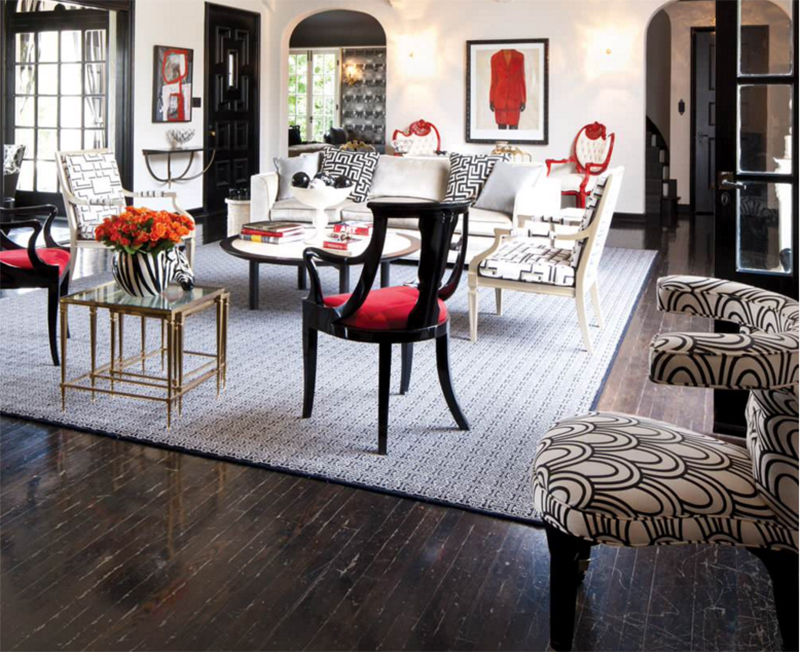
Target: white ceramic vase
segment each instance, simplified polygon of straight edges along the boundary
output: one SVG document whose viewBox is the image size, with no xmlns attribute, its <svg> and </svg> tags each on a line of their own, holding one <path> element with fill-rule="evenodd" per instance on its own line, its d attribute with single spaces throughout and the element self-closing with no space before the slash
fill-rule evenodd
<svg viewBox="0 0 800 652">
<path fill-rule="evenodd" d="M 326 210 L 346 200 L 353 191 L 353 187 L 337 188 L 330 186 L 316 188 L 307 188 L 293 187 L 292 191 L 295 198 L 305 205 L 315 210 L 315 215 L 312 224 L 315 229 L 305 242 L 310 243 L 321 240 L 328 225 L 328 218 Z"/>
</svg>

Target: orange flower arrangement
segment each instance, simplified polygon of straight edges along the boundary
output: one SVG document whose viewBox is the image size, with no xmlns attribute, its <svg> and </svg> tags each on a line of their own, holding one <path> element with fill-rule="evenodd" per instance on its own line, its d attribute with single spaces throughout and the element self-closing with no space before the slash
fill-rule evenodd
<svg viewBox="0 0 800 652">
<path fill-rule="evenodd" d="M 194 223 L 189 217 L 179 214 L 166 211 L 156 211 L 145 208 L 127 207 L 119 215 L 107 218 L 94 229 L 96 240 L 117 251 L 122 251 L 132 254 L 139 252 L 157 254 L 172 248 L 194 229 Z"/>
</svg>

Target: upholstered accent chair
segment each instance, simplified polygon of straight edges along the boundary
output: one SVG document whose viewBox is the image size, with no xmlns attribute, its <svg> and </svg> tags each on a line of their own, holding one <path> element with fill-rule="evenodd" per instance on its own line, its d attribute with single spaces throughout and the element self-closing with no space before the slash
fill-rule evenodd
<svg viewBox="0 0 800 652">
<path fill-rule="evenodd" d="M 98 149 L 55 153 L 59 183 L 65 206 L 70 232 L 70 249 L 72 253 L 70 264 L 70 277 L 74 270 L 78 252 L 83 249 L 101 249 L 106 247 L 94 238 L 95 227 L 107 217 L 115 215 L 126 206 L 126 198 L 140 199 L 161 198 L 171 199 L 173 211 L 194 219 L 178 205 L 177 193 L 170 191 L 152 191 L 135 192 L 123 189 L 115 157 L 111 149 Z M 194 261 L 195 231 L 185 238 L 186 254 L 191 265 Z"/>
<path fill-rule="evenodd" d="M 407 131 L 395 130 L 392 137 L 392 142 L 397 154 L 401 153 L 410 156 L 435 156 L 441 149 L 441 138 L 438 130 L 434 124 L 421 119 L 410 125 Z"/>
<path fill-rule="evenodd" d="M 564 159 L 546 159 L 548 175 L 559 178 L 562 186 L 562 195 L 575 197 L 576 207 L 583 208 L 599 175 L 606 171 L 610 163 L 615 140 L 615 134 L 607 134 L 607 127 L 597 121 L 583 127 L 575 137 L 572 154 Z"/>
<path fill-rule="evenodd" d="M 374 219 L 373 233 L 365 252 L 347 259 L 323 249 L 309 248 L 304 251 L 304 261 L 310 277 L 310 293 L 303 303 L 303 324 L 304 390 L 303 418 L 311 418 L 314 401 L 319 331 L 344 340 L 379 344 L 379 360 L 378 453 L 384 455 L 387 451 L 392 345 L 400 344 L 402 358 L 400 393 L 405 394 L 409 391 L 414 343 L 435 339 L 438 378 L 449 409 L 460 430 L 469 430 L 469 422 L 459 406 L 452 382 L 449 360 L 449 317 L 446 302 L 457 289 L 463 270 L 468 241 L 469 201 L 405 203 L 374 201 L 369 203 Z M 417 283 L 412 286 L 400 286 L 372 289 L 384 247 L 389 219 L 417 218 L 421 244 Z M 324 296 L 315 261 L 338 265 L 364 265 L 354 293 Z M 461 219 L 464 231 L 460 239 L 458 257 L 447 280 L 443 283 L 448 256 L 456 227 Z"/>
<path fill-rule="evenodd" d="M 21 144 L 5 144 L 3 147 L 3 182 L 2 199 L 13 199 L 15 196 L 22 164 L 25 152 L 25 146 Z"/>
<path fill-rule="evenodd" d="M 656 420 L 616 413 L 594 413 L 564 420 L 551 429 L 538 445 L 533 472 L 533 498 L 545 524 L 551 556 L 551 647 L 568 651 L 572 643 L 577 589 L 594 545 L 633 546 L 704 544 L 746 547 L 763 561 L 771 577 L 780 628 L 786 650 L 798 650 L 798 324 L 800 313 L 796 300 L 735 282 L 691 276 L 668 276 L 658 280 L 658 309 L 738 323 L 740 333 L 669 333 L 656 336 L 650 344 L 650 379 L 656 383 L 690 387 L 748 390 L 746 448 Z"/>
<path fill-rule="evenodd" d="M 565 215 L 533 217 L 519 229 L 495 229 L 495 241 L 489 249 L 473 258 L 469 264 L 468 285 L 470 336 L 472 343 L 477 341 L 478 319 L 478 288 L 490 287 L 495 289 L 497 316 L 502 314 L 502 290 L 510 290 L 568 297 L 575 299 L 579 324 L 586 349 L 591 353 L 592 348 L 585 303 L 585 294 L 590 292 L 598 325 L 602 327 L 603 322 L 597 278 L 598 269 L 616 205 L 625 169 L 619 166 L 600 177 L 585 208 L 580 211 L 579 221 L 569 212 Z M 543 226 L 548 237 L 541 237 Z"/>
<path fill-rule="evenodd" d="M 48 289 L 48 320 L 49 342 L 53 364 L 58 366 L 57 325 L 60 297 L 68 294 L 70 250 L 56 242 L 51 233 L 52 224 L 57 214 L 57 208 L 53 205 L 40 205 L 22 208 L 0 209 L 0 289 L 43 288 Z M 11 230 L 30 230 L 25 246 L 11 236 Z M 45 247 L 39 247 L 39 235 L 43 235 Z M 13 316 L 6 314 L 5 319 L 13 320 Z M 44 225 L 40 221 L 40 217 L 45 217 Z"/>
</svg>

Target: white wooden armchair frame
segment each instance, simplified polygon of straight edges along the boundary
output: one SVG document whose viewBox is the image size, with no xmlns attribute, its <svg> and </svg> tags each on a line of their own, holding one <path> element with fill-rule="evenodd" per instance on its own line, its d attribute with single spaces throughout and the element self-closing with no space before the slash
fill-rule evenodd
<svg viewBox="0 0 800 652">
<path fill-rule="evenodd" d="M 59 151 L 55 152 L 59 187 L 63 198 L 70 231 L 70 279 L 73 273 L 79 250 L 84 249 L 105 249 L 105 245 L 93 239 L 89 239 L 80 236 L 79 219 L 76 207 L 81 206 L 116 207 L 124 208 L 126 204 L 125 198 L 137 199 L 142 198 L 162 198 L 171 199 L 173 211 L 189 218 L 194 222 L 194 218 L 178 204 L 177 192 L 171 191 L 152 190 L 137 192 L 120 188 L 118 197 L 110 199 L 83 199 L 73 195 L 66 168 L 66 160 L 68 156 L 112 153 L 110 149 L 97 149 L 92 150 Z M 188 261 L 193 267 L 196 244 L 195 230 L 188 235 L 184 239 Z"/>
<path fill-rule="evenodd" d="M 559 226 L 576 229 L 580 229 L 580 218 L 575 218 L 568 213 L 564 216 L 542 216 L 530 220 L 520 229 L 495 229 L 495 241 L 489 249 L 473 258 L 469 264 L 468 287 L 470 338 L 473 343 L 477 341 L 478 317 L 478 287 L 490 287 L 495 289 L 496 315 L 502 315 L 502 290 L 510 290 L 575 298 L 578 319 L 585 347 L 590 354 L 593 347 L 588 325 L 585 300 L 586 292 L 590 293 L 598 326 L 602 327 L 604 322 L 601 307 L 597 277 L 597 270 L 616 204 L 625 168 L 619 167 L 609 172 L 607 187 L 596 208 L 597 213 L 588 228 L 570 233 L 559 230 Z M 549 247 L 553 249 L 564 249 L 579 241 L 585 242 L 576 272 L 574 286 L 567 286 L 487 277 L 479 274 L 479 268 L 483 262 L 492 257 L 505 243 L 515 239 L 531 237 L 535 227 L 545 224 L 548 228 Z"/>
</svg>

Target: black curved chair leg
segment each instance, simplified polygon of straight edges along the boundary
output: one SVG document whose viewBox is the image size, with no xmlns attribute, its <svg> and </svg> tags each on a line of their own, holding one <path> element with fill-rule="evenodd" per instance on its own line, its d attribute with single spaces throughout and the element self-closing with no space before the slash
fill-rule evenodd
<svg viewBox="0 0 800 652">
<path fill-rule="evenodd" d="M 317 363 L 318 330 L 310 328 L 303 328 L 303 335 L 304 384 L 303 418 L 310 418 L 312 414 L 314 400 Z"/>
<path fill-rule="evenodd" d="M 378 441 L 378 453 L 384 456 L 387 452 L 388 428 L 388 417 L 391 379 L 391 343 L 379 343 L 379 401 L 378 420 L 379 424 Z"/>
<path fill-rule="evenodd" d="M 60 292 L 60 297 L 68 296 L 69 292 L 69 274 L 66 274 L 61 284 L 59 292 Z M 67 334 L 67 339 L 71 338 L 71 333 L 68 325 Z"/>
<path fill-rule="evenodd" d="M 577 592 L 579 581 L 579 561 L 585 549 L 584 540 L 565 534 L 550 526 L 545 526 L 550 554 L 550 645 L 554 651 L 571 651 L 574 632 Z"/>
<path fill-rule="evenodd" d="M 57 326 L 59 307 L 59 300 L 60 296 L 58 283 L 48 288 L 48 322 L 49 340 L 53 364 L 59 367 L 59 361 L 57 335 Z"/>
<path fill-rule="evenodd" d="M 469 430 L 470 426 L 466 417 L 463 413 L 456 397 L 452 382 L 449 358 L 449 333 L 436 338 L 436 347 L 437 369 L 441 387 L 448 406 L 452 414 L 460 429 L 465 430 Z"/>
<path fill-rule="evenodd" d="M 405 394 L 409 391 L 413 359 L 413 343 L 401 343 L 401 374 L 400 395 Z"/>
<path fill-rule="evenodd" d="M 798 555 L 794 552 L 751 548 L 749 550 L 761 560 L 769 573 L 772 582 L 773 592 L 779 626 L 783 641 L 783 649 L 787 651 L 795 651 L 799 649 L 797 618 L 799 608 L 798 599 Z"/>
</svg>

